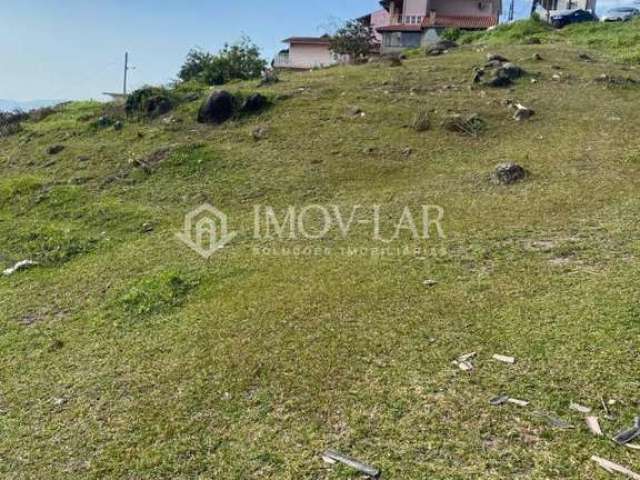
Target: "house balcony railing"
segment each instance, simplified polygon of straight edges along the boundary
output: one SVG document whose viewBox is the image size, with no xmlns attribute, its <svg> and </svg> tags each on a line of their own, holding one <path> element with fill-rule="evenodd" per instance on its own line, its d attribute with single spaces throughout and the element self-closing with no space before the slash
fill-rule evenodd
<svg viewBox="0 0 640 480">
<path fill-rule="evenodd" d="M 390 24 L 395 25 L 421 25 L 425 17 L 418 15 L 395 15 L 390 18 Z"/>
<path fill-rule="evenodd" d="M 273 65 L 274 68 L 286 68 L 290 66 L 291 64 L 289 56 L 283 55 L 279 55 L 274 58 Z"/>
</svg>

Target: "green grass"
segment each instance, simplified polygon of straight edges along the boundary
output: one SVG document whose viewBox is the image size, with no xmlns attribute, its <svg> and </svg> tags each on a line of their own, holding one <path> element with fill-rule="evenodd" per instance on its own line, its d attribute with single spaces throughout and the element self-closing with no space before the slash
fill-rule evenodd
<svg viewBox="0 0 640 480">
<path fill-rule="evenodd" d="M 493 30 L 486 32 L 472 32 L 464 34 L 459 41 L 463 43 L 481 42 L 491 45 L 507 45 L 513 43 L 524 43 L 540 42 L 556 45 L 560 43 L 564 43 L 575 48 L 584 48 L 597 50 L 616 60 L 627 63 L 636 64 L 640 63 L 640 19 L 627 22 L 608 23 L 598 22 L 589 22 L 571 25 L 559 30 L 555 30 L 547 24 L 533 19 L 529 19 L 501 25 Z"/>
<path fill-rule="evenodd" d="M 347 468 L 324 466 L 318 454 L 331 447 L 379 466 L 387 479 L 610 478 L 588 460 L 593 453 L 640 470 L 637 454 L 590 435 L 581 416 L 567 408 L 572 401 L 592 406 L 608 436 L 630 423 L 637 413 L 640 307 L 638 300 L 640 136 L 637 107 L 639 86 L 613 87 L 592 81 L 600 74 L 635 75 L 594 48 L 595 63 L 577 60 L 578 47 L 563 42 L 529 45 L 513 42 L 468 46 L 439 57 L 414 56 L 397 69 L 375 64 L 282 75 L 282 82 L 262 90 L 275 102 L 266 112 L 213 128 L 194 122 L 199 102 L 181 104 L 168 121 L 128 119 L 112 106 L 76 102 L 0 142 L 0 258 L 3 268 L 30 257 L 42 265 L 0 280 L 0 477 L 8 479 L 342 479 L 359 477 Z M 346 239 L 335 231 L 320 241 L 257 241 L 252 238 L 253 205 L 270 205 L 278 210 L 311 204 L 380 206 L 385 219 L 426 204 L 443 206 L 446 238 L 415 242 L 405 234 L 392 247 L 422 249 L 418 255 L 348 255 L 349 248 L 378 249 L 369 225 L 358 224 Z M 237 238 L 207 261 L 176 239 L 187 212 L 207 201 L 228 214 Z M 469 89 L 471 74 L 489 50 L 503 53 L 538 79 L 523 78 L 510 90 Z M 444 130 L 439 124 L 452 112 L 481 115 L 487 125 L 475 138 Z M 496 163 L 517 161 L 531 173 L 526 181 L 506 188 L 488 180 Z M 517 123 L 503 104 L 508 97 L 537 111 L 530 122 Z M 491 407 L 487 400 L 502 393 L 531 401 L 530 407 Z M 89 127 L 106 111 L 125 119 L 122 131 Z M 457 356 L 478 351 L 475 372 L 465 373 L 450 364 Z M 537 412 L 549 412 L 572 422 L 575 430 L 552 429 Z M 417 133 L 410 125 L 418 112 L 428 112 L 432 128 Z M 601 412 L 600 398 L 616 399 L 611 422 Z M 493 353 L 515 355 L 518 363 L 509 367 L 491 360 Z M 252 92 L 255 82 L 232 84 L 233 92 Z M 257 127 L 268 127 L 266 138 L 256 141 L 250 133 Z M 54 143 L 67 147 L 53 158 L 44 151 Z M 306 246 L 326 254 L 292 254 Z M 272 255 L 256 254 L 258 247 L 269 248 Z M 353 116 L 354 105 L 366 115 Z"/>
</svg>

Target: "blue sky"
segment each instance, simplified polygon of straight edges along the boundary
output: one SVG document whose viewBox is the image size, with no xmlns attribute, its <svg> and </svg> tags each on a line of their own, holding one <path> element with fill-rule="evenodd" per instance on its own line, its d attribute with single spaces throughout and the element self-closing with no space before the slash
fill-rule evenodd
<svg viewBox="0 0 640 480">
<path fill-rule="evenodd" d="M 121 91 L 123 54 L 129 50 L 135 70 L 131 72 L 131 86 L 165 83 L 174 77 L 189 49 L 196 46 L 214 51 L 222 47 L 226 41 L 236 41 L 244 32 L 263 48 L 264 55 L 271 57 L 281 46 L 280 40 L 292 35 L 317 35 L 329 30 L 342 20 L 361 15 L 378 7 L 378 0 L 171 0 L 57 0 L 3 0 L 0 9 L 0 58 L 3 66 L 0 81 L 0 98 L 21 100 L 40 99 L 78 99 L 99 98 L 102 91 Z M 527 0 L 517 0 L 520 12 L 526 11 Z"/>
</svg>

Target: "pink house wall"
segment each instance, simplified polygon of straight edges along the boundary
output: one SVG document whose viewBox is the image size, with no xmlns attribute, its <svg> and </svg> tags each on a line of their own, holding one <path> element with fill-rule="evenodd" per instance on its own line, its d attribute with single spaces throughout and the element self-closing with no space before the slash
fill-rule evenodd
<svg viewBox="0 0 640 480">
<path fill-rule="evenodd" d="M 316 68 L 333 65 L 337 63 L 335 58 L 329 48 L 329 45 L 319 45 L 294 43 L 290 45 L 289 60 L 291 68 L 303 68 L 307 69 Z"/>
<path fill-rule="evenodd" d="M 445 15 L 472 16 L 483 16 L 496 15 L 498 11 L 499 0 L 486 0 L 482 1 L 476 0 L 430 0 L 430 8 L 438 14 Z M 479 8 L 479 4 L 483 6 L 483 9 Z"/>
<path fill-rule="evenodd" d="M 373 31 L 375 37 L 377 41 L 382 42 L 382 34 L 377 32 L 377 28 L 389 25 L 390 23 L 390 16 L 389 12 L 384 9 L 371 13 L 371 27 Z"/>
</svg>

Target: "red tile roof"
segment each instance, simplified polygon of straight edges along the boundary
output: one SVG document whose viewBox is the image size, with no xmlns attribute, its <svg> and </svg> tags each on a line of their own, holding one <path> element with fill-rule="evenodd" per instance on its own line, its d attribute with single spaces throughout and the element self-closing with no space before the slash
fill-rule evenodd
<svg viewBox="0 0 640 480">
<path fill-rule="evenodd" d="M 283 43 L 291 43 L 289 44 L 296 43 L 301 44 L 324 45 L 329 45 L 330 41 L 329 37 L 291 37 L 284 40 L 283 39 Z"/>
</svg>

